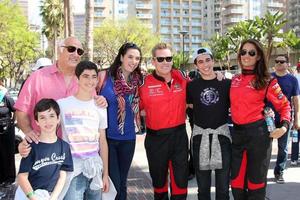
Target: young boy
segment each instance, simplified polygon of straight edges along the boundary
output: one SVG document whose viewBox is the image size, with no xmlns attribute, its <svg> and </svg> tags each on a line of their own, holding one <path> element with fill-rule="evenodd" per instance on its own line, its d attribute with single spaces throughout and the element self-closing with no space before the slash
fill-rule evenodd
<svg viewBox="0 0 300 200">
<path fill-rule="evenodd" d="M 100 108 L 95 104 L 94 95 L 96 86 L 98 82 L 98 73 L 96 64 L 89 61 L 82 61 L 76 66 L 75 73 L 78 79 L 78 91 L 72 96 L 58 100 L 61 111 L 62 127 L 62 138 L 70 144 L 72 154 L 74 163 L 74 172 L 67 174 L 67 179 L 62 196 L 62 198 L 65 191 L 64 200 L 84 199 L 93 200 L 100 200 L 102 191 L 107 192 L 109 188 L 108 173 L 108 148 L 106 139 L 105 130 L 107 127 L 107 115 L 106 108 Z"/>
<path fill-rule="evenodd" d="M 63 188 L 66 178 L 66 171 L 73 171 L 73 163 L 70 148 L 68 144 L 56 136 L 56 132 L 60 119 L 60 111 L 59 106 L 54 99 L 41 99 L 36 105 L 34 109 L 34 117 L 41 131 L 40 136 L 40 142 L 37 144 L 31 142 L 31 151 L 27 158 L 22 158 L 18 178 L 18 182 L 19 186 L 16 192 L 15 200 L 29 199 L 34 200 L 40 199 L 47 200 L 56 200 Z"/>
</svg>

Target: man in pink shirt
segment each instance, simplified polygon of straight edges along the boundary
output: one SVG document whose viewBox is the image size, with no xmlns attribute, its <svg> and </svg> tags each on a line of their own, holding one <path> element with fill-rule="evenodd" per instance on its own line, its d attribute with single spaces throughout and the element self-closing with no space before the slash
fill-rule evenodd
<svg viewBox="0 0 300 200">
<path fill-rule="evenodd" d="M 68 37 L 59 46 L 58 53 L 59 53 L 57 62 L 51 66 L 35 71 L 26 81 L 21 91 L 18 99 L 15 105 L 18 127 L 23 131 L 26 136 L 26 140 L 30 142 L 38 142 L 38 137 L 39 129 L 35 122 L 33 114 L 33 108 L 38 101 L 43 98 L 52 98 L 56 100 L 75 94 L 78 88 L 77 79 L 75 75 L 75 69 L 81 58 L 84 52 L 82 45 L 78 39 L 74 37 Z M 106 106 L 107 103 L 104 97 L 101 97 L 96 100 L 100 106 Z M 20 153 L 24 155 L 24 147 L 19 147 Z M 27 145 L 26 141 L 25 141 L 20 144 Z"/>
</svg>

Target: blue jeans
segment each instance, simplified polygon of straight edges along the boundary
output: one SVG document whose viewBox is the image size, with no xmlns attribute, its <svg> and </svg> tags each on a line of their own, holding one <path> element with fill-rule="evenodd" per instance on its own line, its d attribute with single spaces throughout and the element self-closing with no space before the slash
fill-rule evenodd
<svg viewBox="0 0 300 200">
<path fill-rule="evenodd" d="M 283 173 L 283 172 L 286 166 L 286 164 L 288 157 L 288 141 L 290 129 L 289 129 L 284 135 L 279 138 L 278 139 L 278 149 L 276 165 L 274 169 L 274 175 L 284 174 Z"/>
<path fill-rule="evenodd" d="M 91 190 L 90 188 L 90 184 L 92 180 L 85 177 L 82 173 L 77 176 L 73 178 L 71 182 L 68 190 L 64 198 L 64 200 L 101 200 L 102 198 L 102 189 L 98 190 Z"/>
<path fill-rule="evenodd" d="M 300 136 L 300 132 L 298 129 L 298 142 L 292 142 L 292 146 L 291 157 L 291 161 L 298 161 L 299 155 L 299 144 Z"/>
<path fill-rule="evenodd" d="M 122 141 L 122 140 L 107 139 L 109 151 L 109 175 L 117 191 L 117 195 L 115 199 L 118 200 L 126 200 L 127 196 L 127 178 L 130 167 L 133 157 L 135 149 L 135 145 L 136 141 L 134 140 L 126 140 Z"/>
<path fill-rule="evenodd" d="M 227 137 L 223 136 L 218 136 L 221 148 L 222 160 L 222 169 L 215 170 L 215 176 L 216 196 L 215 200 L 229 200 L 229 188 L 230 174 L 231 152 L 231 142 Z M 193 138 L 193 147 L 194 163 L 195 169 L 198 188 L 198 200 L 211 200 L 211 190 L 210 192 L 211 184 L 211 174 L 212 170 L 199 170 L 199 150 L 202 136 L 198 135 Z M 210 143 L 212 137 L 210 135 Z"/>
</svg>

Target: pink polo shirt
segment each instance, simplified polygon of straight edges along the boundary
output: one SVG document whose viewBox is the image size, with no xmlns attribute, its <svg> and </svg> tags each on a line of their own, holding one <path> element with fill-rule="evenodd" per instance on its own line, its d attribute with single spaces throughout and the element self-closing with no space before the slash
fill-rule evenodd
<svg viewBox="0 0 300 200">
<path fill-rule="evenodd" d="M 31 124 L 32 128 L 39 133 L 40 130 L 35 122 L 33 112 L 35 104 L 42 98 L 52 98 L 56 100 L 70 96 L 75 94 L 78 88 L 78 82 L 75 74 L 70 84 L 67 86 L 65 82 L 64 77 L 62 73 L 58 71 L 56 64 L 51 65 L 53 66 L 46 67 L 36 71 L 32 73 L 25 83 L 14 106 L 16 110 L 22 111 L 26 113 L 30 116 Z"/>
</svg>

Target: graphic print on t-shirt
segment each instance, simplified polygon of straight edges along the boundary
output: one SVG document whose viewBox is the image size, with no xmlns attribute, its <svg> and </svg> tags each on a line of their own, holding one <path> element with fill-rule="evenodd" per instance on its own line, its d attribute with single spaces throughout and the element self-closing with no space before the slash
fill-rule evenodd
<svg viewBox="0 0 300 200">
<path fill-rule="evenodd" d="M 57 153 L 52 153 L 51 157 L 45 157 L 35 161 L 32 168 L 37 171 L 38 170 L 43 167 L 51 165 L 59 164 L 60 165 L 64 162 L 65 158 L 65 153 L 59 156 L 55 154 Z"/>
<path fill-rule="evenodd" d="M 205 88 L 200 94 L 200 100 L 202 103 L 203 104 L 208 106 L 214 104 L 216 104 L 219 100 L 219 93 L 215 88 L 209 87 L 210 88 Z"/>
</svg>

